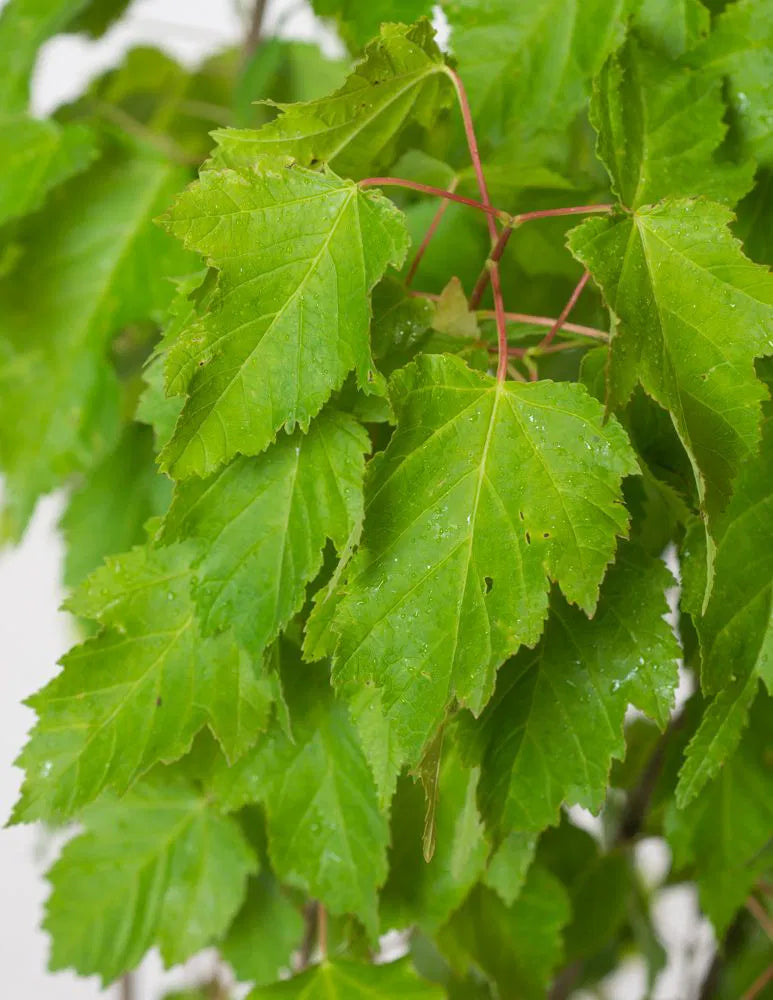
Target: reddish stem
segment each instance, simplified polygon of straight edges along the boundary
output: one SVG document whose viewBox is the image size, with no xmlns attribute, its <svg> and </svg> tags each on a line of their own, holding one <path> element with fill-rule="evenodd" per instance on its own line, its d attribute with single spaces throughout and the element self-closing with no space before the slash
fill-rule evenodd
<svg viewBox="0 0 773 1000">
<path fill-rule="evenodd" d="M 773 965 L 770 965 L 766 970 L 761 973 L 751 986 L 744 994 L 741 1000 L 754 1000 L 762 991 L 773 978 Z"/>
<path fill-rule="evenodd" d="M 578 299 L 590 276 L 590 272 L 586 270 L 581 277 L 574 289 L 569 299 L 559 315 L 539 346 L 539 348 L 543 350 L 549 347 L 557 332 L 563 325 Z"/>
<path fill-rule="evenodd" d="M 370 177 L 358 182 L 360 187 L 383 186 L 397 186 L 436 196 L 451 201 L 473 207 L 492 216 L 503 216 L 508 218 L 507 213 L 503 213 L 490 205 L 454 193 L 454 192 L 406 179 L 391 177 Z"/>
<path fill-rule="evenodd" d="M 410 286 L 426 250 L 428 246 L 435 234 L 449 204 L 449 199 L 443 198 L 412 261 L 406 276 L 405 283 L 407 288 Z M 448 190 L 450 194 L 454 192 L 458 182 L 458 178 L 454 177 L 451 185 Z"/>
<path fill-rule="evenodd" d="M 478 307 L 490 279 L 490 269 L 488 265 L 488 261 L 493 261 L 498 264 L 503 254 L 513 230 L 512 225 L 506 225 L 498 237 L 496 243 L 489 256 L 486 266 L 482 269 L 471 294 L 469 301 L 469 306 L 472 311 Z"/>
<path fill-rule="evenodd" d="M 505 319 L 511 322 L 551 327 L 556 323 L 556 318 L 511 312 L 505 312 Z M 608 334 L 600 330 L 579 324 L 564 322 L 561 328 L 567 332 L 603 341 L 608 341 Z M 494 318 L 493 310 L 482 310 L 477 313 L 482 318 Z M 411 293 L 415 294 L 425 294 L 423 293 Z"/>
<path fill-rule="evenodd" d="M 594 205 L 574 206 L 561 208 L 541 210 L 520 214 L 513 217 L 513 225 L 517 226 L 525 222 L 538 219 L 552 217 L 569 216 L 579 214 L 610 213 L 615 206 L 611 204 Z"/>
<path fill-rule="evenodd" d="M 507 378 L 507 340 L 505 312 L 498 265 L 498 257 L 494 257 L 494 251 L 499 244 L 500 240 L 494 216 L 489 212 L 487 216 L 489 235 L 493 249 L 486 263 L 486 268 L 490 275 L 496 320 L 498 340 L 498 352 L 497 381 L 502 382 Z M 455 71 L 449 68 L 448 72 L 453 82 L 458 98 L 471 159 L 476 176 L 482 203 L 490 210 L 491 202 L 483 169 L 469 103 L 465 89 L 461 79 Z M 504 249 L 502 245 L 499 256 Z"/>
</svg>

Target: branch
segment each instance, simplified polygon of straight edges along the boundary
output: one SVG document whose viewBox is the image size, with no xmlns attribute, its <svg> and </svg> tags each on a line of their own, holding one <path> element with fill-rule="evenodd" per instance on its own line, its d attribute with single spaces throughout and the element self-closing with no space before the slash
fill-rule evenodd
<svg viewBox="0 0 773 1000">
<path fill-rule="evenodd" d="M 358 181 L 360 188 L 376 186 L 395 186 L 418 191 L 458 203 L 473 207 L 494 217 L 498 217 L 509 220 L 510 216 L 502 211 L 484 203 L 456 194 L 452 191 L 435 187 L 407 179 L 391 177 L 371 177 Z"/>
<path fill-rule="evenodd" d="M 321 961 L 324 962 L 327 960 L 328 946 L 328 927 L 327 912 L 322 902 L 317 902 L 317 923 L 318 929 L 317 936 L 317 940 Z"/>
<path fill-rule="evenodd" d="M 243 49 L 243 62 L 248 62 L 254 54 L 262 42 L 262 32 L 264 16 L 267 4 L 267 0 L 255 0 Z"/>
<path fill-rule="evenodd" d="M 405 281 L 406 287 L 410 286 L 425 252 L 435 233 L 444 215 L 449 203 L 449 198 L 443 198 L 413 259 L 406 275 Z M 449 193 L 453 193 L 458 183 L 458 178 L 454 177 L 449 188 Z"/>
<path fill-rule="evenodd" d="M 586 270 L 583 274 L 573 291 L 569 299 L 551 328 L 538 346 L 544 350 L 548 348 L 552 342 L 556 334 L 563 325 L 571 311 L 576 303 L 590 276 L 590 272 Z"/>
<path fill-rule="evenodd" d="M 771 964 L 754 982 L 741 998 L 741 1000 L 753 1000 L 759 995 L 765 987 L 773 978 L 773 964 Z"/>
<path fill-rule="evenodd" d="M 480 302 L 490 279 L 489 260 L 498 263 L 503 254 L 513 230 L 513 225 L 506 225 L 500 234 L 495 245 L 490 253 L 486 263 L 479 276 L 474 287 L 469 300 L 469 306 L 471 310 L 476 309 Z"/>
</svg>

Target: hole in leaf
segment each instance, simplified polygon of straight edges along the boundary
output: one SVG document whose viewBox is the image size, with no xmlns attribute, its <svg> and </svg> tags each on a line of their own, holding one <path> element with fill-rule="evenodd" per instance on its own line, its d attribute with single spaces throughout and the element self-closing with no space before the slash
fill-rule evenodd
<svg viewBox="0 0 773 1000">
<path fill-rule="evenodd" d="M 524 513 L 521 511 L 519 511 L 519 516 L 522 521 L 526 518 L 524 518 Z"/>
<path fill-rule="evenodd" d="M 525 534 L 525 539 L 527 544 L 531 544 L 531 540 L 530 533 L 527 531 Z"/>
<path fill-rule="evenodd" d="M 493 581 L 491 577 L 485 576 L 484 581 L 485 593 L 490 593 L 492 589 L 493 585 Z"/>
<path fill-rule="evenodd" d="M 545 539 L 550 537 L 550 533 L 546 531 L 545 533 L 544 531 L 542 537 L 545 538 Z"/>
</svg>

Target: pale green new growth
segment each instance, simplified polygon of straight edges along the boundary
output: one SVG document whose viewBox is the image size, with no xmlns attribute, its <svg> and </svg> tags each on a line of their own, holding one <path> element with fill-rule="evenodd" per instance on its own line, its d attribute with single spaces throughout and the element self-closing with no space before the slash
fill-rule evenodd
<svg viewBox="0 0 773 1000">
<path fill-rule="evenodd" d="M 366 193 L 331 174 L 304 170 L 276 160 L 261 160 L 254 170 L 208 171 L 177 200 L 165 226 L 219 270 L 219 284 L 203 322 L 197 350 L 188 359 L 197 361 L 187 389 L 188 397 L 172 438 L 161 454 L 162 465 L 177 478 L 209 474 L 237 454 L 255 455 L 264 450 L 283 426 L 290 431 L 298 424 L 304 429 L 353 368 L 364 387 L 376 381 L 368 342 L 369 292 L 389 265 L 400 266 L 408 246 L 400 213 L 378 193 Z"/>
<path fill-rule="evenodd" d="M 340 635 L 334 658 L 334 682 L 373 681 L 382 691 L 382 708 L 390 723 L 403 760 L 415 763 L 454 698 L 479 713 L 492 693 L 496 669 L 522 644 L 533 645 L 541 633 L 547 611 L 549 578 L 556 579 L 569 600 L 592 614 L 604 572 L 628 523 L 620 492 L 621 479 L 638 469 L 622 428 L 613 420 L 603 425 L 601 406 L 578 385 L 497 383 L 450 356 L 423 356 L 394 377 L 391 393 L 398 420 L 397 432 L 374 468 L 366 489 L 366 521 L 359 552 L 351 566 L 332 628 Z"/>
</svg>

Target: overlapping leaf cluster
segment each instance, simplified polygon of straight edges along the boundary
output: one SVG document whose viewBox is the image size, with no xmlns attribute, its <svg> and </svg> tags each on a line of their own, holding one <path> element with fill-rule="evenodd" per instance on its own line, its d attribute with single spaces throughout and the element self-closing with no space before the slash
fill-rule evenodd
<svg viewBox="0 0 773 1000">
<path fill-rule="evenodd" d="M 40 495 L 65 486 L 68 604 L 84 633 L 51 683 L 29 699 L 38 719 L 19 760 L 26 777 L 12 821 L 82 824 L 53 867 L 45 924 L 53 936 L 52 966 L 117 979 L 155 945 L 169 965 L 212 943 L 256 997 L 536 998 L 598 983 L 632 947 L 645 956 L 651 982 L 664 962 L 634 848 L 641 835 L 666 836 L 674 855 L 670 881 L 697 881 L 702 907 L 727 945 L 716 996 L 739 996 L 761 972 L 758 930 L 742 906 L 766 885 L 773 821 L 770 791 L 773 670 L 773 438 L 768 355 L 773 354 L 773 283 L 770 277 L 770 7 L 762 0 L 737 0 L 715 15 L 697 0 L 559 0 L 518 6 L 504 0 L 448 0 L 449 56 L 436 45 L 428 3 L 314 3 L 357 56 L 348 74 L 313 48 L 262 38 L 250 53 L 225 52 L 191 74 L 154 50 L 140 49 L 47 121 L 28 113 L 28 86 L 39 44 L 59 30 L 102 31 L 124 3 L 11 0 L 0 17 L 5 155 L 0 166 L 0 460 L 5 481 L 4 534 L 19 537 Z M 384 173 L 475 199 L 480 195 L 457 101 L 468 94 L 482 166 L 501 217 L 585 204 L 594 216 L 579 225 L 560 212 L 517 227 L 501 262 L 511 377 L 496 380 L 497 337 L 488 300 L 466 304 L 491 247 L 484 215 L 377 183 Z M 380 933 L 400 929 L 409 958 L 371 965 Z M 668 619 L 666 555 L 682 578 L 679 629 Z M 601 811 L 604 833 L 596 840 L 570 822 L 569 806 Z M 563 329 L 552 323 L 585 268 L 591 280 Z M 699 690 L 675 707 L 680 662 Z M 409 264 L 431 222 L 435 236 Z"/>
</svg>

